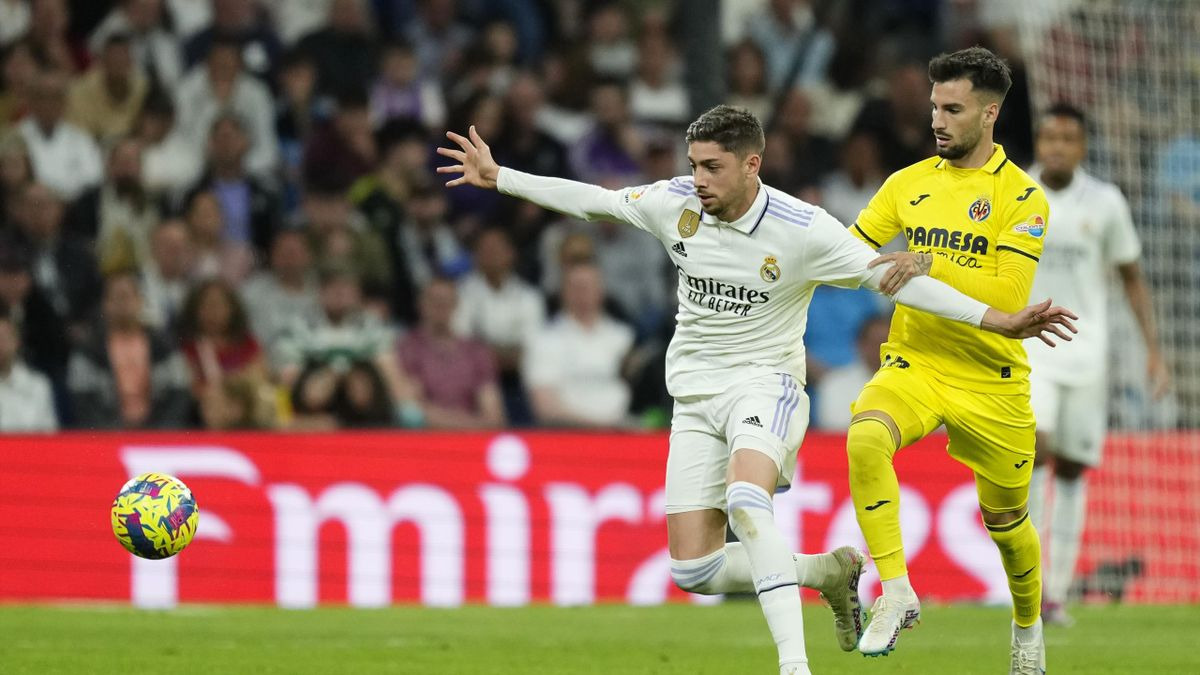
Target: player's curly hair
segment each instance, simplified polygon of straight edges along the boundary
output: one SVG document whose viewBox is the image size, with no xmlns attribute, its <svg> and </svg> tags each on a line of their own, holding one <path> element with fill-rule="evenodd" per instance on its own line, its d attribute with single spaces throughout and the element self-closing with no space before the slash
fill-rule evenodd
<svg viewBox="0 0 1200 675">
<path fill-rule="evenodd" d="M 987 49 L 979 46 L 975 46 L 947 54 L 941 54 L 931 60 L 928 67 L 929 80 L 933 83 L 940 83 L 960 79 L 968 79 L 972 84 L 974 89 L 993 93 L 1003 100 L 1012 84 L 1012 72 L 1006 61 Z"/>
<path fill-rule="evenodd" d="M 686 131 L 685 139 L 687 143 L 708 141 L 718 143 L 724 151 L 731 152 L 742 159 L 750 154 L 763 154 L 765 147 L 765 136 L 760 122 L 754 115 L 745 109 L 722 104 L 712 108 L 705 112 L 689 125 Z"/>
</svg>

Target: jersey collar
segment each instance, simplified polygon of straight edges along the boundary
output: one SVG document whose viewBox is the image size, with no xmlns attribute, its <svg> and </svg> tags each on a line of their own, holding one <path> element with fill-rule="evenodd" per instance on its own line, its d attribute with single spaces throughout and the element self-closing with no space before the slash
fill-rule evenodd
<svg viewBox="0 0 1200 675">
<path fill-rule="evenodd" d="M 701 212 L 701 222 L 707 224 L 728 227 L 749 235 L 755 231 L 765 216 L 770 199 L 765 185 L 759 177 L 758 182 L 758 194 L 745 214 L 733 222 L 724 222 L 705 212 Z"/>
<path fill-rule="evenodd" d="M 996 174 L 1004 165 L 1008 163 L 1008 159 L 1002 145 L 997 143 L 993 143 L 993 152 L 987 163 L 978 170 L 992 174 Z M 936 169 L 956 169 L 945 159 L 940 159 L 935 166 Z"/>
</svg>

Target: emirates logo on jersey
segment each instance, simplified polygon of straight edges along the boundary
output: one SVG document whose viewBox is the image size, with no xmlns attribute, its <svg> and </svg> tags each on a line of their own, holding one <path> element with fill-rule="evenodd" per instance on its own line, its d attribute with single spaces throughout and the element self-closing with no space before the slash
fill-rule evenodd
<svg viewBox="0 0 1200 675">
<path fill-rule="evenodd" d="M 983 222 L 990 216 L 992 209 L 990 200 L 985 197 L 980 197 L 971 204 L 968 210 L 968 214 L 971 220 L 975 222 Z"/>
</svg>

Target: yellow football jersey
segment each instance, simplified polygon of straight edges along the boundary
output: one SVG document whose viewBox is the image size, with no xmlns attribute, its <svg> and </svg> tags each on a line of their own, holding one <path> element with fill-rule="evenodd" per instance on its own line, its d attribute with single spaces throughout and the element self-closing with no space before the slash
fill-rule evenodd
<svg viewBox="0 0 1200 675">
<path fill-rule="evenodd" d="M 910 251 L 935 254 L 930 275 L 981 301 L 1009 313 L 1026 307 L 1049 219 L 1049 206 L 1041 189 L 1033 179 L 1009 160 L 998 143 L 989 162 L 979 169 L 961 169 L 936 156 L 893 173 L 850 228 L 862 240 L 877 249 L 903 232 Z M 1029 368 L 1022 343 L 899 305 L 893 318 L 888 342 L 881 348 L 887 365 L 905 367 L 911 363 L 958 387 L 1001 393 L 1017 393 L 1027 389 Z"/>
</svg>

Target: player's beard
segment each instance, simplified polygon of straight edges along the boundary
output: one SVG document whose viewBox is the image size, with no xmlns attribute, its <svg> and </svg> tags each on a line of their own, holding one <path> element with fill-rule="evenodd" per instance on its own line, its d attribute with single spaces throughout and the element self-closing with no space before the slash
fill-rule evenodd
<svg viewBox="0 0 1200 675">
<path fill-rule="evenodd" d="M 973 151 L 978 144 L 982 136 L 982 129 L 977 129 L 969 136 L 964 136 L 960 142 L 951 144 L 943 148 L 939 148 L 937 152 L 938 156 L 950 160 L 955 160 L 963 158 Z"/>
</svg>

